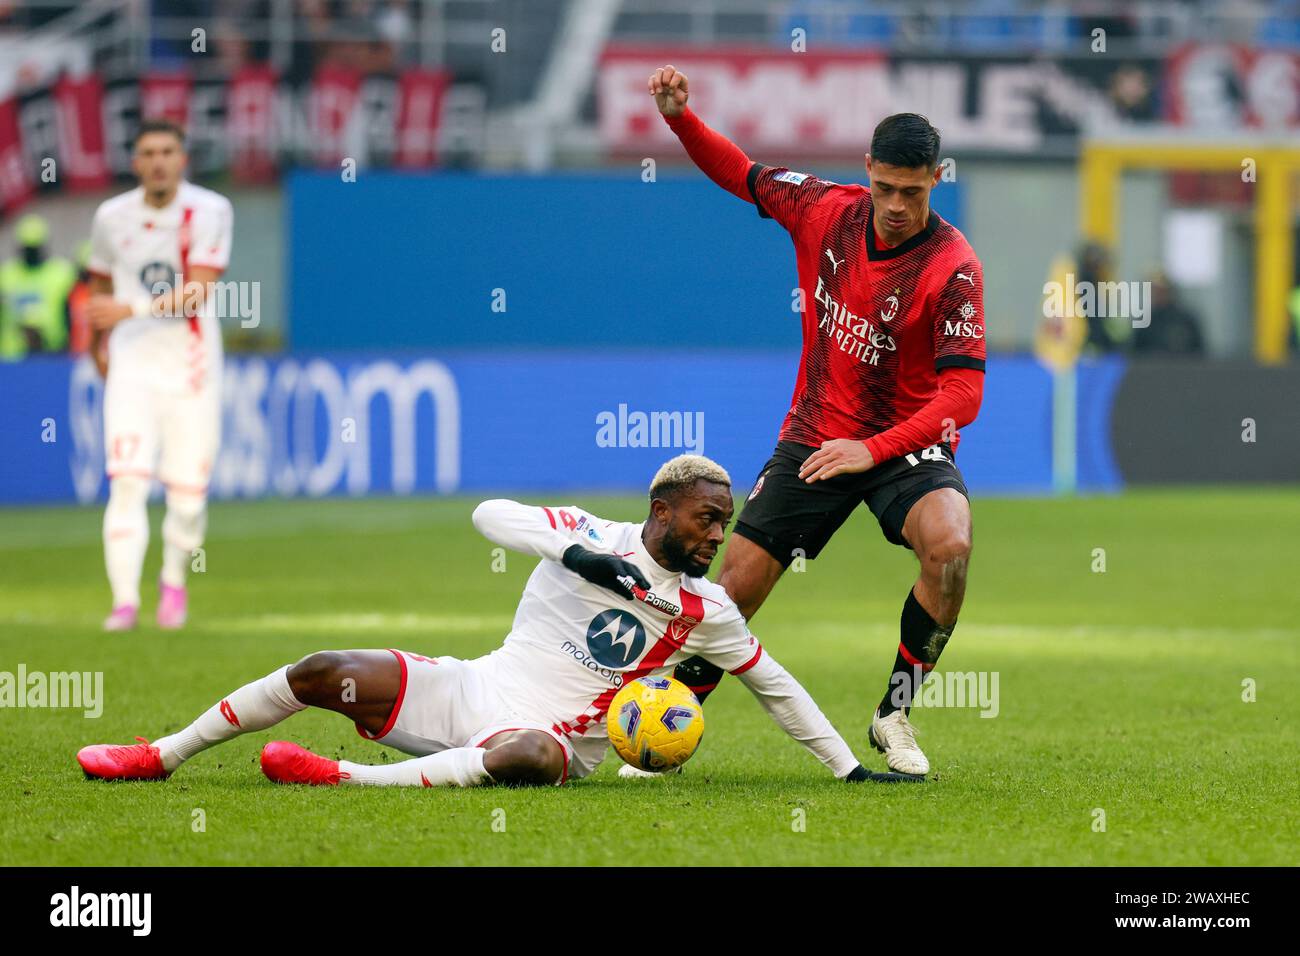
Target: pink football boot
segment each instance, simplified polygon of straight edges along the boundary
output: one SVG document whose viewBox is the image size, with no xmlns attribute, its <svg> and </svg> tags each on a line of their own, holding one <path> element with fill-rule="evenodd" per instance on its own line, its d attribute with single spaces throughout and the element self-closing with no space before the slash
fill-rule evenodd
<svg viewBox="0 0 1300 956">
<path fill-rule="evenodd" d="M 160 582 L 160 600 L 156 613 L 157 624 L 161 629 L 172 630 L 182 628 L 186 622 L 187 616 L 187 591 L 185 587 L 174 587 Z"/>
<path fill-rule="evenodd" d="M 109 616 L 103 621 L 102 629 L 107 632 L 120 632 L 132 630 L 137 626 L 138 608 L 132 605 L 121 605 L 114 608 Z"/>
<path fill-rule="evenodd" d="M 105 780 L 157 780 L 166 779 L 168 774 L 163 766 L 158 748 L 149 744 L 145 738 L 137 737 L 139 743 L 132 745 L 93 745 L 82 748 L 77 754 L 77 760 L 87 777 Z"/>
<path fill-rule="evenodd" d="M 261 767 L 267 778 L 276 783 L 296 783 L 313 785 L 336 786 L 349 775 L 340 771 L 338 762 L 315 754 L 296 744 L 286 741 L 272 741 L 265 745 L 261 755 Z"/>
</svg>

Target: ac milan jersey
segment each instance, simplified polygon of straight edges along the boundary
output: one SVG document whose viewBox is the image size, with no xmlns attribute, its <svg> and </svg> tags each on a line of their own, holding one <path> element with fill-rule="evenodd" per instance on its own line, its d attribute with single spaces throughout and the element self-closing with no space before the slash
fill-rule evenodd
<svg viewBox="0 0 1300 956">
<path fill-rule="evenodd" d="M 951 366 L 984 370 L 985 353 L 982 266 L 962 233 L 933 212 L 922 232 L 893 248 L 882 247 L 874 229 L 871 190 L 859 184 L 837 184 L 802 173 L 753 163 L 747 182 L 760 216 L 777 220 L 790 234 L 796 249 L 799 285 L 803 298 L 803 349 L 792 402 L 779 438 L 815 447 L 832 438 L 867 439 L 907 419 L 937 394 L 937 371 Z"/>
</svg>

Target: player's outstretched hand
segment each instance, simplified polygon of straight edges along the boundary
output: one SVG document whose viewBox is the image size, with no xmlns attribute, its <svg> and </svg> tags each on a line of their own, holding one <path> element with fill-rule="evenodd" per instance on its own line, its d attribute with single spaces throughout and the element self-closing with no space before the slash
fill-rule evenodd
<svg viewBox="0 0 1300 956">
<path fill-rule="evenodd" d="M 686 106 L 689 94 L 687 76 L 670 64 L 653 71 L 649 79 L 649 92 L 655 99 L 659 111 L 666 116 L 676 116 L 681 114 Z"/>
<path fill-rule="evenodd" d="M 579 544 L 574 544 L 565 551 L 562 557 L 563 564 L 589 582 L 605 588 L 630 600 L 636 600 L 635 587 L 647 592 L 651 585 L 634 565 L 614 555 L 591 551 Z"/>
<path fill-rule="evenodd" d="M 821 447 L 806 459 L 800 469 L 799 476 L 808 483 L 846 473 L 855 473 L 869 470 L 875 463 L 869 450 L 864 442 L 850 439 L 835 439 L 823 442 Z"/>
</svg>

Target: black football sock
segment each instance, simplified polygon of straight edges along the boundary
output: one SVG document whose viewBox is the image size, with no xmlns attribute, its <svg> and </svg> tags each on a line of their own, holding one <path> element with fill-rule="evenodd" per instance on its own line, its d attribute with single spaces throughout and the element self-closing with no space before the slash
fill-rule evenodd
<svg viewBox="0 0 1300 956">
<path fill-rule="evenodd" d="M 929 672 L 937 661 L 956 624 L 946 627 L 938 624 L 917 601 L 914 592 L 909 592 L 900 617 L 900 644 L 887 690 L 879 706 L 879 712 L 882 717 L 902 708 L 908 714 L 912 701 Z"/>
<path fill-rule="evenodd" d="M 723 670 L 698 655 L 680 662 L 674 670 L 674 677 L 688 686 L 702 704 L 723 677 Z"/>
</svg>

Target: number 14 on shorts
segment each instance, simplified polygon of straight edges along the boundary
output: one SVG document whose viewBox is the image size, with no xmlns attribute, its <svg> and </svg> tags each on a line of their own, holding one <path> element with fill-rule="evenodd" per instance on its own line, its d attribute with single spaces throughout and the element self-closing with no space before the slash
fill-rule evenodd
<svg viewBox="0 0 1300 956">
<path fill-rule="evenodd" d="M 940 445 L 936 444 L 919 451 L 919 459 L 917 453 L 909 453 L 904 458 L 913 466 L 918 465 L 921 460 L 941 461 L 952 465 L 951 459 L 945 454 L 945 450 Z"/>
</svg>

